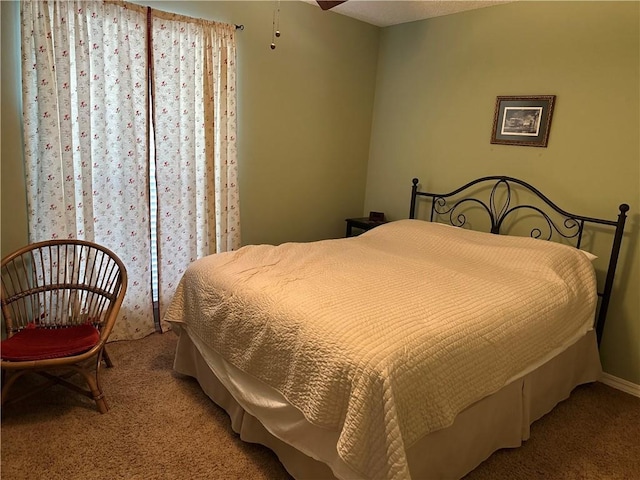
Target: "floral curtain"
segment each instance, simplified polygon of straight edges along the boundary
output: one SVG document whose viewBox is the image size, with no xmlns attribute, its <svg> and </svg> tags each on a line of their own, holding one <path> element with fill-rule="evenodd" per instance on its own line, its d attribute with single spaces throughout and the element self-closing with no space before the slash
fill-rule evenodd
<svg viewBox="0 0 640 480">
<path fill-rule="evenodd" d="M 111 248 L 126 264 L 130 283 L 111 340 L 140 338 L 154 331 L 152 283 L 152 263 L 157 266 L 160 313 L 167 306 L 186 267 L 196 258 L 240 247 L 236 153 L 235 26 L 174 15 L 119 1 L 21 1 L 25 158 L 31 242 L 57 238 L 83 238 Z M 150 181 L 155 171 L 157 202 L 157 248 L 151 242 L 150 201 Z M 150 151 L 153 158 L 155 169 L 150 168 Z M 149 106 L 155 120 L 150 123 Z"/>
<path fill-rule="evenodd" d="M 56 238 L 81 238 L 101 244 L 114 251 L 123 261 L 130 276 L 125 300 L 111 336 L 112 340 L 139 338 L 155 331 L 151 302 L 148 176 L 148 121 L 147 117 L 148 79 L 146 14 L 144 8 L 125 8 L 121 5 L 99 2 L 61 1 L 57 2 L 21 1 L 22 38 L 23 114 L 30 239 L 34 242 Z"/>
<path fill-rule="evenodd" d="M 160 314 L 164 312 L 184 271 L 191 262 L 205 255 L 231 250 L 240 246 L 236 153 L 235 26 L 199 20 L 152 10 L 151 32 L 153 49 L 152 76 L 154 107 L 155 155 L 158 192 L 158 273 Z"/>
</svg>

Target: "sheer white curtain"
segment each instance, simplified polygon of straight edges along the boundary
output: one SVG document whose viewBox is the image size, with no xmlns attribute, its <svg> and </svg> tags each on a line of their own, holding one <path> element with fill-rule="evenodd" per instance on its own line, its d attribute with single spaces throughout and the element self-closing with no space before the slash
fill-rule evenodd
<svg viewBox="0 0 640 480">
<path fill-rule="evenodd" d="M 231 250 L 240 246 L 236 152 L 235 27 L 152 10 L 151 30 L 153 50 L 152 73 L 154 108 L 155 155 L 158 197 L 158 265 L 160 313 L 163 314 L 185 269 L 194 260 L 209 254 Z"/>
<path fill-rule="evenodd" d="M 99 243 L 113 250 L 124 262 L 129 274 L 129 284 L 125 300 L 111 336 L 111 340 L 139 338 L 154 331 L 151 295 L 149 232 L 148 161 L 148 121 L 147 116 L 148 80 L 146 13 L 145 8 L 98 2 L 61 1 L 57 2 L 21 1 L 23 104 L 26 177 L 28 198 L 30 241 L 38 241 L 59 238 L 82 238 Z"/>
</svg>

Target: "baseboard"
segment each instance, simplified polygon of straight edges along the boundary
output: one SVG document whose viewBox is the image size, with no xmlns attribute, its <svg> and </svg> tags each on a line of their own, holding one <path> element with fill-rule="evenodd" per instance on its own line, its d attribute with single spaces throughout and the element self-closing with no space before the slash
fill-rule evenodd
<svg viewBox="0 0 640 480">
<path fill-rule="evenodd" d="M 625 392 L 640 398 L 640 385 L 636 384 L 612 375 L 606 373 L 602 373 L 600 380 L 603 383 L 611 387 Z"/>
</svg>

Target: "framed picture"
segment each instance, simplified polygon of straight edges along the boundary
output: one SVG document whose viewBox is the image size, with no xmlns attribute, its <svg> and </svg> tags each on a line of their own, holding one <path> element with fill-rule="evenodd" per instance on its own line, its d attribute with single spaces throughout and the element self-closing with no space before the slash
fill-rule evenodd
<svg viewBox="0 0 640 480">
<path fill-rule="evenodd" d="M 546 96 L 498 96 L 496 102 L 491 143 L 499 144 L 543 147 L 547 146 L 555 98 L 554 94 Z"/>
</svg>

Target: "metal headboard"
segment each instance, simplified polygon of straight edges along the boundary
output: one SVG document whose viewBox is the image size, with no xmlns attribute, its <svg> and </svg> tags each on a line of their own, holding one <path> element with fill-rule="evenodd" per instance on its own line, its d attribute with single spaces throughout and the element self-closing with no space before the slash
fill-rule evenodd
<svg viewBox="0 0 640 480">
<path fill-rule="evenodd" d="M 461 208 L 465 206 L 473 206 L 486 213 L 491 224 L 490 232 L 499 235 L 505 219 L 516 216 L 515 212 L 525 212 L 539 217 L 548 230 L 547 236 L 541 227 L 531 228 L 530 237 L 550 240 L 554 234 L 569 240 L 575 240 L 575 247 L 580 248 L 583 238 L 585 224 L 596 224 L 616 227 L 611 249 L 605 283 L 602 291 L 597 293 L 601 300 L 595 326 L 598 342 L 600 344 L 608 309 L 629 205 L 621 203 L 617 220 L 588 217 L 567 212 L 557 206 L 533 186 L 521 180 L 506 176 L 489 176 L 474 180 L 451 192 L 442 194 L 418 191 L 418 178 L 413 179 L 409 218 L 415 218 L 417 199 L 421 197 L 431 198 L 430 217 L 431 222 L 437 218 L 448 217 L 448 222 L 452 225 L 461 227 L 467 223 L 467 217 Z M 512 185 L 518 185 L 542 201 L 542 205 L 548 207 L 547 212 L 538 206 L 527 204 L 512 204 Z M 485 193 L 490 186 L 487 202 L 476 196 L 468 196 L 457 200 L 453 197 L 475 186 L 486 187 L 481 191 Z M 559 217 L 559 221 L 554 221 L 553 216 Z"/>
</svg>

